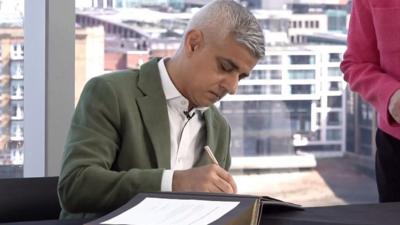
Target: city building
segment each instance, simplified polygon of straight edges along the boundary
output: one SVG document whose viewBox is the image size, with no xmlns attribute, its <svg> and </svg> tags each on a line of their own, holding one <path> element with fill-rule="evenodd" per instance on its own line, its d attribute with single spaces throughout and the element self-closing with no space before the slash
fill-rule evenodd
<svg viewBox="0 0 400 225">
<path fill-rule="evenodd" d="M 347 26 L 348 16 L 341 3 L 336 7 L 332 1 L 329 6 L 323 5 L 315 5 L 304 8 L 301 1 L 284 3 L 292 9 L 268 10 L 253 10 L 264 31 L 267 47 L 266 56 L 259 61 L 248 79 L 241 81 L 236 95 L 228 96 L 217 104 L 232 126 L 232 143 L 233 167 L 239 168 L 248 166 L 238 166 L 238 158 L 244 159 L 261 158 L 260 163 L 251 163 L 254 168 L 269 168 L 267 159 L 276 156 L 306 156 L 309 166 L 315 163 L 308 153 L 317 156 L 341 156 L 348 153 L 355 156 L 371 158 L 374 151 L 370 144 L 373 139 L 374 128 L 372 110 L 366 106 L 351 92 L 346 92 L 346 86 L 339 65 L 346 47 L 344 34 Z M 108 8 L 86 9 L 82 8 L 76 11 L 76 68 L 75 99 L 77 100 L 86 81 L 104 72 L 129 68 L 139 68 L 141 64 L 154 57 L 172 56 L 178 47 L 186 25 L 193 12 L 175 13 L 168 13 L 147 8 Z M 0 137 L 0 143 L 15 142 L 7 145 L 14 149 L 21 146 L 23 141 L 18 135 L 23 135 L 23 127 L 19 121 L 23 120 L 23 104 L 19 103 L 23 99 L 20 70 L 17 61 L 23 59 L 23 42 L 13 47 L 8 46 L 2 37 L 2 73 L 0 84 L 5 83 L 8 89 L 4 87 L 0 99 L 10 109 L 4 108 L 1 112 L 12 111 L 9 117 L 5 116 L 0 117 L 0 125 L 10 120 L 11 126 L 5 125 L 3 134 L 15 132 L 14 138 Z M 13 64 L 7 63 L 12 57 L 6 58 L 8 49 L 12 49 L 15 55 Z M 185 3 L 201 4 L 201 1 L 185 1 Z M 102 1 L 108 4 L 115 4 L 119 1 Z M 355 108 L 351 111 L 350 102 Z M 14 66 L 7 69 L 9 64 Z M 3 72 L 10 70 L 14 73 Z M 347 133 L 353 132 L 353 136 Z"/>
<path fill-rule="evenodd" d="M 311 46 L 268 47 L 266 56 L 256 65 L 249 79 L 241 81 L 236 95 L 228 96 L 221 101 L 220 106 L 222 112 L 226 115 L 232 126 L 232 154 L 237 156 L 278 155 L 293 155 L 299 152 L 309 152 L 319 155 L 343 155 L 345 148 L 345 138 L 342 134 L 345 130 L 345 115 L 344 96 L 345 84 L 338 66 L 346 46 Z"/>
<path fill-rule="evenodd" d="M 23 162 L 23 149 L 24 125 L 23 121 L 24 117 L 24 109 L 23 58 L 23 33 L 21 29 L 16 27 L 5 26 L 0 28 L 0 65 L 1 69 L 0 80 L 0 170 L 8 165 L 13 165 L 4 171 L 0 171 L 0 175 L 5 174 L 16 174 Z"/>
<path fill-rule="evenodd" d="M 187 22 L 191 18 L 192 13 L 174 13 L 174 14 L 155 11 L 145 8 L 133 8 L 131 9 L 117 9 L 105 10 L 101 9 L 79 10 L 76 14 L 76 23 L 81 27 L 87 27 L 100 26 L 104 27 L 105 35 L 105 70 L 110 71 L 129 68 L 137 68 L 143 63 L 154 57 L 172 56 L 178 47 Z M 139 15 L 133 19 L 132 14 Z"/>
<path fill-rule="evenodd" d="M 76 8 L 124 8 L 145 7 L 149 7 L 161 9 L 166 10 L 172 10 L 170 9 L 179 10 L 183 10 L 185 5 L 185 0 L 76 0 Z"/>
<path fill-rule="evenodd" d="M 232 156 L 239 157 L 299 156 L 305 153 L 312 153 L 318 156 L 342 156 L 346 150 L 345 125 L 345 85 L 339 66 L 346 44 L 341 40 L 332 43 L 320 45 L 327 40 L 320 37 L 324 34 L 341 34 L 346 27 L 346 22 L 330 29 L 330 9 L 323 11 L 294 13 L 290 10 L 253 10 L 254 14 L 260 22 L 266 36 L 267 54 L 253 70 L 250 78 L 241 82 L 236 95 L 226 97 L 217 105 L 232 124 Z M 83 27 L 94 26 L 104 26 L 106 38 L 105 56 L 106 60 L 105 70 L 136 68 L 142 63 L 153 57 L 171 56 L 179 45 L 179 41 L 191 13 L 167 13 L 146 9 L 126 9 L 98 10 L 83 10 L 77 13 L 77 24 Z M 132 18 L 133 13 L 140 16 Z"/>
<path fill-rule="evenodd" d="M 22 168 L 24 160 L 24 76 L 24 40 L 23 29 L 18 26 L 3 25 L 0 25 L 0 177 L 15 177 L 22 176 Z M 76 52 L 75 61 L 76 65 L 75 74 L 75 84 L 76 102 L 79 97 L 81 91 L 87 80 L 96 75 L 104 73 L 104 31 L 103 27 L 84 28 L 76 28 Z"/>
<path fill-rule="evenodd" d="M 354 162 L 362 168 L 367 170 L 373 174 L 374 173 L 375 157 L 376 149 L 375 138 L 377 127 L 377 118 L 375 109 L 369 104 L 364 101 L 358 94 L 351 92 L 348 87 L 346 90 L 346 97 L 345 101 L 346 107 L 346 155 L 353 159 Z"/>
<path fill-rule="evenodd" d="M 86 82 L 93 77 L 105 73 L 105 44 L 104 46 L 105 38 L 104 26 L 98 26 L 82 28 L 77 26 L 75 30 L 75 106 L 79 99 L 82 90 Z"/>
</svg>

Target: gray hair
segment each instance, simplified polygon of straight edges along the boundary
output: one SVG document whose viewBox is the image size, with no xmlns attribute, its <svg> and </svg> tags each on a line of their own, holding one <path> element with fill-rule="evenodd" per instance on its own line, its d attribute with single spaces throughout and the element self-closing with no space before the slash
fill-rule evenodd
<svg viewBox="0 0 400 225">
<path fill-rule="evenodd" d="M 196 13 L 188 24 L 187 31 L 196 28 L 200 28 L 211 29 L 212 32 L 221 34 L 223 37 L 232 34 L 236 41 L 246 46 L 250 51 L 252 55 L 259 59 L 265 55 L 265 42 L 263 32 L 254 15 L 246 8 L 232 0 L 214 0 L 203 7 Z"/>
</svg>

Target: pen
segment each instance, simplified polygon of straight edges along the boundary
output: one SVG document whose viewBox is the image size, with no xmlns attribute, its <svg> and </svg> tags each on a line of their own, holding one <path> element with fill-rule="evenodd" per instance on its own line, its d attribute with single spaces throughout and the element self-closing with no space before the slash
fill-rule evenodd
<svg viewBox="0 0 400 225">
<path fill-rule="evenodd" d="M 217 165 L 219 165 L 219 164 L 217 160 L 213 154 L 209 146 L 205 145 L 207 146 L 204 146 L 204 148 L 209 158 L 212 162 L 213 163 Z"/>
</svg>

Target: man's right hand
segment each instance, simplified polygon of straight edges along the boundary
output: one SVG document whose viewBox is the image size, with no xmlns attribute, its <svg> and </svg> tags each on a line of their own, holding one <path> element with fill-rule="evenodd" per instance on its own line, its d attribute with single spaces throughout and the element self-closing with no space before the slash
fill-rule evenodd
<svg viewBox="0 0 400 225">
<path fill-rule="evenodd" d="M 229 173 L 219 166 L 214 164 L 194 168 L 186 170 L 180 170 L 174 171 L 172 183 L 172 191 L 183 192 L 213 192 L 236 193 L 237 191 L 236 184 L 232 177 Z"/>
</svg>

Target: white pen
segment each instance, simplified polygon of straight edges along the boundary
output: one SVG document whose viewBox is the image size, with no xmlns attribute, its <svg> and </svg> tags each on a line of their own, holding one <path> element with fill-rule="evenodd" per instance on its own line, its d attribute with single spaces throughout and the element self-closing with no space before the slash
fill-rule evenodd
<svg viewBox="0 0 400 225">
<path fill-rule="evenodd" d="M 204 146 L 204 148 L 206 152 L 209 157 L 209 158 L 212 162 L 213 163 L 217 165 L 219 165 L 218 161 L 217 160 L 213 154 L 209 146 L 205 145 L 207 146 Z"/>
</svg>

